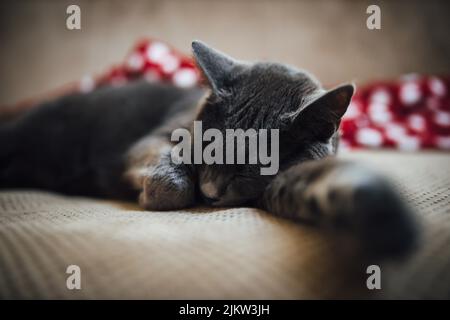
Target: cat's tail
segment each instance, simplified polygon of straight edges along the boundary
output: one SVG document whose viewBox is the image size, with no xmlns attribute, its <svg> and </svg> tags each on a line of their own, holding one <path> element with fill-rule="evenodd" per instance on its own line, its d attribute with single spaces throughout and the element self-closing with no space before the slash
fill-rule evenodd
<svg viewBox="0 0 450 320">
<path fill-rule="evenodd" d="M 317 224 L 334 234 L 345 240 L 340 243 L 351 248 L 355 246 L 366 255 L 375 258 L 391 258 L 404 257 L 413 251 L 419 244 L 420 229 L 418 220 L 416 215 L 403 197 L 393 185 L 391 181 L 380 174 L 370 169 L 355 163 L 330 159 L 306 162 L 293 167 L 280 174 L 269 187 L 265 196 L 265 205 L 268 210 L 276 214 L 302 221 L 309 221 Z"/>
</svg>

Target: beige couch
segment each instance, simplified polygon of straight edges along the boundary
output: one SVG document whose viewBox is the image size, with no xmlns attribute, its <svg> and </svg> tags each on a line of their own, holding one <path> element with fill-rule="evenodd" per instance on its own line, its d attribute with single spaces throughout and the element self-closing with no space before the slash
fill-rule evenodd
<svg viewBox="0 0 450 320">
<path fill-rule="evenodd" d="M 381 264 L 381 290 L 369 291 L 366 287 L 366 264 L 356 259 L 336 255 L 335 243 L 314 228 L 295 224 L 271 216 L 264 212 L 249 208 L 217 209 L 196 208 L 174 212 L 144 212 L 133 204 L 69 197 L 38 191 L 0 191 L 0 298 L 175 298 L 179 299 L 214 298 L 288 299 L 307 298 L 450 298 L 450 175 L 449 166 L 450 154 L 440 153 L 405 154 L 390 152 L 365 152 L 345 153 L 343 157 L 363 161 L 392 176 L 406 197 L 414 204 L 422 219 L 424 234 L 421 248 L 407 261 Z M 81 269 L 81 290 L 68 290 L 66 286 L 66 267 L 77 264 Z"/>
</svg>

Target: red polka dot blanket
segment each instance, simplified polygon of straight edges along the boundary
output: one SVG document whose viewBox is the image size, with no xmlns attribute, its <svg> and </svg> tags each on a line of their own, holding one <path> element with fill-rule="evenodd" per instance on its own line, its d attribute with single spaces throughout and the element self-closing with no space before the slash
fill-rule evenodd
<svg viewBox="0 0 450 320">
<path fill-rule="evenodd" d="M 412 151 L 424 149 L 431 149 L 450 150 L 450 76 L 426 76 L 413 74 L 401 77 L 396 80 L 381 82 L 376 82 L 363 86 L 359 86 L 341 123 L 341 148 L 393 148 L 406 151 Z M 113 67 L 105 73 L 99 76 L 86 76 L 74 85 L 66 87 L 58 91 L 58 95 L 73 90 L 78 90 L 82 92 L 89 92 L 95 88 L 106 84 L 119 86 L 139 78 L 144 78 L 150 81 L 165 81 L 181 87 L 188 87 L 200 85 L 200 75 L 191 57 L 179 52 L 161 41 L 155 40 L 142 40 L 130 52 L 123 63 Z"/>
<path fill-rule="evenodd" d="M 425 76 L 413 74 L 405 76 L 393 81 L 372 83 L 358 89 L 341 123 L 341 130 L 343 147 L 392 148 L 408 151 L 413 151 L 423 149 L 431 149 L 450 150 L 450 77 Z"/>
</svg>

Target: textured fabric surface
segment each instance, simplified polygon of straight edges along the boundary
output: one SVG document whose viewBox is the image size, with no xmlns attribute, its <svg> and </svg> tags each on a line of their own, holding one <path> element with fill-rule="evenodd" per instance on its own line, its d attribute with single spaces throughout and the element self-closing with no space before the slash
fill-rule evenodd
<svg viewBox="0 0 450 320">
<path fill-rule="evenodd" d="M 381 264 L 382 289 L 374 293 L 366 289 L 366 272 L 367 263 L 341 253 L 334 240 L 312 227 L 292 223 L 272 216 L 262 211 L 247 208 L 215 209 L 196 208 L 174 212 L 145 212 L 132 204 L 64 196 L 38 191 L 0 191 L 0 298 L 256 298 L 290 299 L 297 298 L 450 298 L 450 172 L 448 167 L 450 155 L 441 153 L 410 154 L 363 152 L 353 152 L 342 157 L 365 162 L 390 175 L 408 200 L 417 208 L 424 231 L 422 243 L 417 252 L 406 261 Z M 82 290 L 67 290 L 66 285 L 66 267 L 74 264 L 81 268 Z"/>
</svg>

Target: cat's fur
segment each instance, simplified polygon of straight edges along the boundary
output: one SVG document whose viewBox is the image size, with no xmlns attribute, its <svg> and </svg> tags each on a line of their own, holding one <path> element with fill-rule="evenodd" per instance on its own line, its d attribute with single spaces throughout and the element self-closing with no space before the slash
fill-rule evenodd
<svg viewBox="0 0 450 320">
<path fill-rule="evenodd" d="M 354 235 L 369 253 L 395 255 L 409 251 L 415 243 L 417 232 L 409 211 L 386 180 L 367 169 L 331 158 L 336 153 L 338 127 L 353 94 L 353 85 L 344 85 L 329 91 L 324 90 L 318 81 L 305 72 L 279 63 L 247 63 L 239 62 L 199 42 L 193 42 L 193 50 L 196 61 L 209 85 L 209 89 L 181 89 L 168 85 L 143 82 L 137 82 L 118 88 L 101 88 L 89 94 L 76 94 L 46 103 L 13 120 L 0 125 L 0 188 L 40 188 L 73 194 L 131 199 L 137 199 L 144 208 L 155 210 L 168 210 L 184 208 L 201 203 L 217 206 L 233 206 L 246 205 L 260 207 L 274 214 L 300 221 L 309 221 Z M 194 120 L 202 120 L 204 129 L 280 129 L 280 172 L 274 176 L 260 176 L 259 165 L 175 165 L 170 158 L 170 134 L 174 129 L 182 127 L 190 129 Z"/>
</svg>

